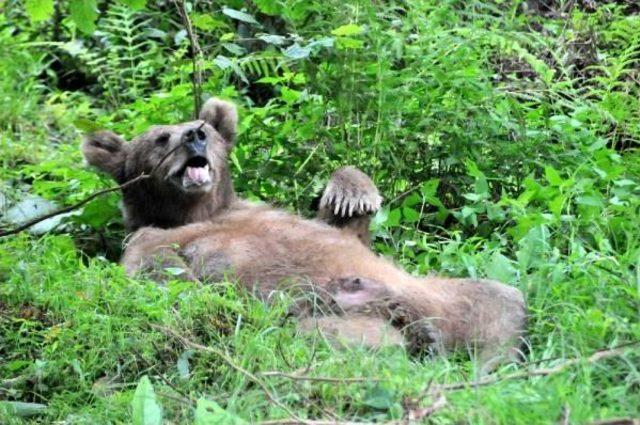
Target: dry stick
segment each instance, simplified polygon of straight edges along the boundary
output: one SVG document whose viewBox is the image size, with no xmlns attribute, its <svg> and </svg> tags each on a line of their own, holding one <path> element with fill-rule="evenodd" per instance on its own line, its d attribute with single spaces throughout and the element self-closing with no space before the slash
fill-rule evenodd
<svg viewBox="0 0 640 425">
<path fill-rule="evenodd" d="M 184 0 L 174 0 L 174 3 L 186 29 L 190 45 L 193 73 L 192 83 L 193 85 L 194 107 L 195 109 L 194 113 L 195 119 L 197 119 L 201 106 L 201 96 L 202 72 L 199 65 L 202 55 L 202 51 L 200 47 L 190 19 L 186 10 Z"/>
<path fill-rule="evenodd" d="M 169 328 L 153 324 L 151 324 L 151 327 L 162 332 L 167 336 L 171 336 L 179 340 L 185 346 L 201 351 L 212 353 L 219 357 L 233 369 L 240 373 L 259 386 L 267 397 L 271 402 L 285 411 L 297 423 L 306 424 L 309 422 L 300 418 L 286 406 L 279 401 L 275 396 L 259 378 L 247 370 L 236 364 L 227 354 L 222 351 L 212 347 L 202 345 L 192 341 Z"/>
<path fill-rule="evenodd" d="M 565 361 L 553 367 L 536 369 L 531 371 L 517 372 L 502 376 L 495 376 L 473 382 L 462 382 L 446 385 L 436 386 L 425 393 L 431 395 L 438 394 L 442 392 L 456 391 L 461 389 L 483 387 L 510 380 L 524 379 L 536 376 L 547 376 L 561 372 L 572 366 L 584 361 L 589 364 L 595 363 L 601 360 L 613 357 L 618 357 L 626 353 L 630 345 L 639 345 L 640 341 L 636 341 L 635 343 L 627 345 L 626 347 L 606 350 L 597 351 L 586 359 L 580 358 L 573 358 Z"/>
<path fill-rule="evenodd" d="M 289 419 L 282 419 L 280 420 L 270 420 L 259 422 L 258 421 L 258 425 L 323 425 L 370 425 L 372 422 L 358 422 L 346 421 L 324 420 L 307 420 L 301 421 Z M 382 425 L 399 425 L 403 423 L 400 421 L 394 421 L 382 423 Z"/>
<path fill-rule="evenodd" d="M 289 379 L 293 380 L 306 381 L 327 382 L 340 383 L 350 383 L 373 382 L 387 381 L 389 380 L 381 378 L 373 377 L 352 377 L 348 378 L 330 377 L 317 377 L 293 374 L 277 371 L 267 371 L 259 373 L 261 376 L 270 377 L 280 377 Z"/>
<path fill-rule="evenodd" d="M 62 208 L 52 212 L 28 221 L 20 225 L 13 229 L 0 231 L 0 237 L 4 237 L 16 234 L 34 225 L 52 217 L 62 214 L 70 212 L 105 194 L 124 189 L 152 176 L 167 158 L 171 154 L 182 145 L 182 142 L 164 155 L 156 166 L 147 174 L 144 173 L 126 182 L 121 185 L 105 189 L 94 193 L 80 201 L 70 206 Z"/>
</svg>

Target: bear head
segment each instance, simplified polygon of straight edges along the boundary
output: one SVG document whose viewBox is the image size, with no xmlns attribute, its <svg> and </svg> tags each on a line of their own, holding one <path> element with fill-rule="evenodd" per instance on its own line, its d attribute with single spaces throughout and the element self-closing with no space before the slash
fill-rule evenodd
<svg viewBox="0 0 640 425">
<path fill-rule="evenodd" d="M 102 131 L 88 135 L 82 145 L 82 152 L 88 163 L 107 173 L 119 183 L 123 184 L 143 174 L 149 176 L 123 189 L 123 209 L 125 225 L 129 232 L 144 226 L 153 226 L 167 228 L 211 218 L 218 211 L 228 206 L 235 198 L 228 168 L 227 158 L 235 140 L 237 121 L 237 111 L 233 104 L 212 97 L 207 101 L 200 112 L 198 120 L 172 125 L 155 126 L 128 143 L 121 137 L 110 131 Z"/>
</svg>

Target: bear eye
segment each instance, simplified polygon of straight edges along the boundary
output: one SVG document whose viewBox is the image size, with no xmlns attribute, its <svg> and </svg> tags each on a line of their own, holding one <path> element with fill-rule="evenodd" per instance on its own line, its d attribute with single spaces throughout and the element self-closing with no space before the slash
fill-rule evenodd
<svg viewBox="0 0 640 425">
<path fill-rule="evenodd" d="M 156 144 L 161 145 L 166 145 L 170 138 L 170 135 L 166 133 L 162 134 L 156 139 Z"/>
</svg>

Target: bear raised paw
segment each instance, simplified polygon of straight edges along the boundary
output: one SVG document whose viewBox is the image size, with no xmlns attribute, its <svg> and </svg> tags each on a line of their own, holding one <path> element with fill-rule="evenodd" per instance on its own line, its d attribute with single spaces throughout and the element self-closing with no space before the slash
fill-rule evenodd
<svg viewBox="0 0 640 425">
<path fill-rule="evenodd" d="M 515 288 L 494 281 L 413 276 L 372 251 L 363 243 L 369 236 L 357 231 L 380 205 L 379 194 L 367 176 L 352 168 L 337 170 L 325 191 L 317 220 L 309 220 L 266 205 L 258 205 L 236 198 L 231 182 L 227 158 L 235 140 L 237 115 L 233 104 L 211 98 L 204 106 L 199 120 L 172 125 L 154 127 L 127 143 L 115 134 L 104 132 L 89 136 L 82 146 L 87 161 L 108 173 L 121 184 L 145 172 L 153 176 L 123 190 L 124 217 L 127 228 L 134 233 L 127 244 L 122 261 L 128 273 L 151 272 L 156 277 L 166 267 L 176 266 L 185 269 L 184 278 L 206 282 L 235 277 L 237 281 L 266 299 L 276 290 L 295 288 L 310 295 L 321 294 L 333 307 L 312 323 L 318 328 L 351 341 L 375 345 L 386 339 L 396 343 L 401 336 L 404 344 L 414 350 L 444 351 L 462 347 L 477 352 L 482 361 L 492 362 L 517 351 L 525 326 L 525 307 L 522 293 Z M 309 309 L 299 309 L 302 329 L 309 326 Z M 363 333 L 377 336 L 361 342 Z"/>
</svg>

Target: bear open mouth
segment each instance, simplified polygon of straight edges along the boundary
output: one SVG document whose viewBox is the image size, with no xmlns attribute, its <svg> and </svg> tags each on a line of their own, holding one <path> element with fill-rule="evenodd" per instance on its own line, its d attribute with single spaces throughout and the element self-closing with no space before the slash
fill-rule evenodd
<svg viewBox="0 0 640 425">
<path fill-rule="evenodd" d="M 202 186 L 211 183 L 211 178 L 210 167 L 207 159 L 202 156 L 196 156 L 189 159 L 185 164 L 181 172 L 182 178 L 181 177 L 183 187 L 188 188 L 194 186 Z"/>
</svg>

